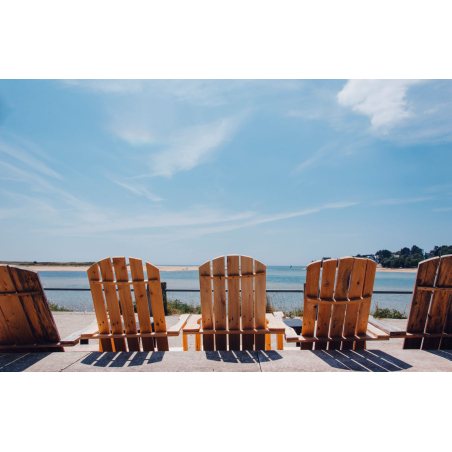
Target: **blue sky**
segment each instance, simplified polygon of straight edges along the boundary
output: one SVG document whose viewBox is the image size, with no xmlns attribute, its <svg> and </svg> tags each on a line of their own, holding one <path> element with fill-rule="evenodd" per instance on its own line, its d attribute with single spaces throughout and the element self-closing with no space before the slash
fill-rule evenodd
<svg viewBox="0 0 452 452">
<path fill-rule="evenodd" d="M 269 265 L 301 265 L 325 256 L 342 256 L 417 245 L 429 251 L 434 245 L 452 244 L 452 181 L 452 81 L 391 80 L 243 80 L 182 81 L 94 80 L 0 80 L 0 206 L 1 260 L 91 261 L 114 255 L 135 256 L 157 264 L 200 264 L 216 256 L 234 253 L 252 256 Z"/>
</svg>

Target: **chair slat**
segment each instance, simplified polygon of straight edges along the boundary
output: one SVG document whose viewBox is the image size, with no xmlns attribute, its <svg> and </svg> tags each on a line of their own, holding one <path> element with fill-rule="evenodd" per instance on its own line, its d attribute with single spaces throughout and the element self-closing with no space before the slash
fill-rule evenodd
<svg viewBox="0 0 452 452">
<path fill-rule="evenodd" d="M 225 280 L 224 278 L 216 278 L 213 280 L 214 300 L 214 304 L 213 308 L 214 314 L 214 325 L 216 330 L 227 330 L 227 324 L 226 293 Z M 213 276 L 225 277 L 225 258 L 222 256 L 212 260 L 212 271 Z M 215 349 L 218 351 L 222 351 L 227 350 L 227 339 L 226 335 L 215 335 Z"/>
<path fill-rule="evenodd" d="M 446 316 L 449 308 L 449 301 L 451 297 L 451 291 L 435 291 L 433 294 L 425 330 L 426 333 L 440 333 L 444 332 Z M 438 287 L 448 288 L 452 287 L 452 255 L 441 257 L 438 268 L 435 286 Z M 440 347 L 441 338 L 426 338 L 423 339 L 422 349 L 439 349 Z"/>
<path fill-rule="evenodd" d="M 258 277 L 254 278 L 255 282 L 255 329 L 262 329 L 266 327 L 266 276 L 262 277 Z M 265 335 L 259 334 L 255 336 L 255 350 L 265 350 Z M 257 274 L 266 273 L 266 266 L 259 261 L 255 260 L 255 273 Z"/>
<path fill-rule="evenodd" d="M 110 322 L 111 332 L 116 334 L 117 333 L 121 334 L 124 332 L 117 293 L 115 285 L 105 284 L 103 286 Z M 112 263 L 110 258 L 107 258 L 99 261 L 99 267 L 101 272 L 102 280 L 107 281 L 114 281 L 115 279 L 113 271 Z M 118 352 L 121 351 L 127 351 L 125 339 L 121 338 L 113 338 L 114 351 Z"/>
<path fill-rule="evenodd" d="M 8 341 L 12 339 L 14 344 L 34 344 L 36 340 L 22 305 L 18 296 L 3 297 L 1 301 L 0 308 L 7 324 L 7 332 L 9 330 Z M 16 292 L 17 290 L 9 274 L 8 266 L 0 266 L 0 285 L 2 293 L 7 293 Z M 3 345 L 12 345 L 7 343 Z"/>
<path fill-rule="evenodd" d="M 337 259 L 331 259 L 323 261 L 320 291 L 320 298 L 333 301 L 333 298 L 337 263 Z M 317 321 L 316 336 L 320 338 L 324 337 L 328 337 L 331 315 L 331 305 L 320 304 L 318 310 Z M 327 342 L 319 342 L 315 344 L 315 350 L 323 350 L 327 348 Z"/>
<path fill-rule="evenodd" d="M 200 294 L 202 318 L 202 326 L 204 330 L 213 329 L 213 317 L 212 294 L 212 281 L 207 278 L 202 278 L 202 276 L 211 276 L 211 265 L 209 261 L 199 267 L 200 285 Z M 214 339 L 213 335 L 207 334 L 203 336 L 203 341 L 204 351 L 214 351 Z"/>
<path fill-rule="evenodd" d="M 359 258 L 355 258 L 350 282 L 349 294 L 348 299 L 358 298 L 362 296 L 367 264 L 367 259 Z M 345 337 L 354 336 L 356 332 L 356 328 L 359 310 L 359 303 L 347 305 L 343 333 Z M 342 345 L 342 350 L 353 349 L 354 343 L 353 341 L 344 341 Z"/>
<path fill-rule="evenodd" d="M 227 283 L 228 289 L 228 328 L 231 330 L 236 330 L 240 329 L 240 280 L 236 278 L 234 279 L 229 279 Z M 228 276 L 240 276 L 240 268 L 239 255 L 229 255 L 227 258 L 227 272 Z M 237 335 L 229 335 L 229 350 L 238 351 L 240 350 L 240 335 L 236 334 Z"/>
<path fill-rule="evenodd" d="M 314 337 L 317 308 L 316 304 L 307 300 L 307 297 L 317 298 L 319 294 L 319 284 L 321 265 L 321 261 L 317 261 L 308 265 L 306 275 L 306 281 L 304 293 L 303 321 L 302 324 L 302 335 L 308 337 Z M 312 350 L 312 342 L 301 342 L 301 350 Z"/>
<path fill-rule="evenodd" d="M 90 283 L 90 287 L 98 328 L 99 334 L 110 334 L 110 327 L 107 313 L 105 305 L 105 301 L 103 293 L 102 286 L 98 284 L 94 284 L 93 282 L 101 281 L 98 263 L 95 263 L 89 268 L 87 272 Z M 110 352 L 113 351 L 113 344 L 111 339 L 100 339 L 102 351 Z"/>
<path fill-rule="evenodd" d="M 338 304 L 333 306 L 329 333 L 330 337 L 342 337 L 345 316 L 346 306 L 342 301 L 347 301 L 348 291 L 354 259 L 353 257 L 344 257 L 339 260 L 339 264 L 337 272 L 336 284 L 334 298 Z M 341 346 L 341 340 L 336 341 L 330 341 L 328 348 L 330 350 L 340 350 Z"/>
<path fill-rule="evenodd" d="M 165 315 L 161 285 L 160 273 L 157 267 L 149 263 L 146 263 L 147 279 L 148 277 L 152 312 L 153 314 L 155 332 L 167 332 Z M 169 351 L 168 338 L 166 337 L 162 337 L 160 338 L 156 338 L 157 347 L 158 351 Z"/>
<path fill-rule="evenodd" d="M 243 278 L 241 281 L 241 292 L 242 296 L 241 305 L 241 321 L 243 330 L 254 329 L 254 310 L 253 283 L 255 278 Z M 241 274 L 246 275 L 253 274 L 253 258 L 245 256 L 241 256 Z M 252 334 L 242 335 L 242 350 L 254 350 L 254 335 Z"/>
<path fill-rule="evenodd" d="M 146 286 L 144 282 L 143 260 L 130 257 L 129 260 L 130 267 L 133 284 L 134 293 L 140 329 L 140 333 L 152 333 L 152 327 L 147 297 Z M 153 338 L 147 337 L 141 338 L 142 342 L 143 351 L 154 351 L 154 343 Z"/>
<path fill-rule="evenodd" d="M 128 285 L 118 285 L 118 291 L 124 325 L 124 329 L 126 333 L 137 333 L 137 328 L 133 303 L 130 286 Z M 126 261 L 125 257 L 113 257 L 113 265 L 117 281 L 121 281 L 128 282 L 129 280 Z M 138 338 L 127 338 L 129 351 L 140 351 L 140 342 Z"/>
<path fill-rule="evenodd" d="M 362 298 L 369 297 L 369 300 L 359 304 L 358 321 L 357 319 L 356 334 L 359 335 L 365 335 L 367 331 L 368 327 L 368 321 L 370 313 L 371 305 L 371 299 L 373 292 L 377 265 L 375 261 L 368 259 L 367 262 L 365 278 L 363 287 Z M 366 341 L 355 341 L 354 350 L 364 350 L 366 346 Z"/>
<path fill-rule="evenodd" d="M 440 259 L 439 256 L 419 263 L 416 279 L 410 310 L 407 326 L 407 333 L 424 333 L 432 292 L 417 290 L 417 286 L 433 286 L 436 276 L 436 274 Z M 422 338 L 406 338 L 403 347 L 405 349 L 419 349 L 422 344 Z"/>
</svg>

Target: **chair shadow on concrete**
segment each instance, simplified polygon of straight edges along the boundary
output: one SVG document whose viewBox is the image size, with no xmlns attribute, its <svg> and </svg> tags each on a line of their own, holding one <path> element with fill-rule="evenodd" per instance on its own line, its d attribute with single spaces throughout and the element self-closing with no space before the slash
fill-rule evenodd
<svg viewBox="0 0 452 452">
<path fill-rule="evenodd" d="M 258 356 L 259 356 L 259 360 L 261 363 L 264 362 L 275 361 L 283 359 L 283 358 L 278 352 L 273 350 L 268 350 L 270 351 L 259 351 Z"/>
<path fill-rule="evenodd" d="M 207 360 L 229 363 L 238 364 L 242 363 L 243 364 L 258 363 L 259 361 L 257 356 L 257 352 L 253 351 L 204 351 Z"/>
<path fill-rule="evenodd" d="M 96 352 L 92 352 L 85 357 L 81 362 L 83 364 L 96 367 L 128 367 L 141 366 L 145 364 L 150 364 L 163 361 L 164 352 L 101 352 L 103 353 Z"/>
<path fill-rule="evenodd" d="M 312 351 L 315 355 L 321 359 L 331 367 L 346 370 L 366 372 L 395 372 L 405 370 L 411 368 L 411 365 L 380 350 L 363 350 L 355 351 L 351 350 L 343 351 L 336 350 L 332 351 Z"/>
<path fill-rule="evenodd" d="M 44 352 L 38 353 L 32 352 L 34 353 L 5 353 L 0 356 L 0 372 L 20 372 L 24 371 L 33 365 L 45 358 L 51 354 L 51 352 Z"/>
<path fill-rule="evenodd" d="M 450 361 L 452 361 L 452 350 L 424 350 L 435 355 L 446 359 Z"/>
</svg>

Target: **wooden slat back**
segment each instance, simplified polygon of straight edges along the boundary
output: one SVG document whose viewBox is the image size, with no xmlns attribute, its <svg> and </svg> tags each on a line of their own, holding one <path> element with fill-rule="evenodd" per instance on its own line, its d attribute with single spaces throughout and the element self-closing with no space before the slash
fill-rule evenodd
<svg viewBox="0 0 452 452">
<path fill-rule="evenodd" d="M 214 304 L 213 308 L 214 316 L 214 325 L 216 330 L 227 330 L 227 318 L 226 295 L 225 279 L 223 278 L 225 275 L 225 258 L 222 256 L 212 260 L 212 270 L 213 276 L 219 277 L 221 278 L 214 278 L 213 281 Z M 215 335 L 215 347 L 217 351 L 227 350 L 227 340 L 226 335 L 220 335 Z"/>
<path fill-rule="evenodd" d="M 337 259 L 330 259 L 323 261 L 320 289 L 320 298 L 324 300 L 334 301 L 333 300 L 337 262 Z M 331 305 L 319 305 L 317 317 L 316 337 L 328 337 L 330 327 L 331 311 Z M 315 344 L 315 350 L 322 350 L 327 348 L 327 342 L 319 342 Z"/>
<path fill-rule="evenodd" d="M 130 257 L 129 260 L 131 275 L 133 283 L 134 295 L 139 323 L 140 329 L 140 333 L 152 333 L 152 327 L 147 296 L 146 286 L 144 282 L 143 260 Z M 143 337 L 142 340 L 143 351 L 154 351 L 154 342 L 152 337 Z"/>
<path fill-rule="evenodd" d="M 11 266 L 0 266 L 0 293 L 29 292 L 38 292 L 33 294 L 8 296 L 0 297 L 0 345 L 58 343 L 60 338 L 57 328 L 38 275 L 36 272 Z M 57 351 L 63 351 L 63 348 L 58 348 Z"/>
<path fill-rule="evenodd" d="M 253 282 L 254 278 L 241 278 L 241 322 L 243 330 L 254 329 L 254 303 Z M 253 275 L 253 258 L 246 256 L 241 256 L 241 275 Z M 254 334 L 245 334 L 242 338 L 242 350 L 254 350 Z"/>
<path fill-rule="evenodd" d="M 319 294 L 319 281 L 322 262 L 319 260 L 308 265 L 306 272 L 306 280 L 304 292 L 304 303 L 303 312 L 302 333 L 303 336 L 314 337 L 317 308 L 315 303 L 308 301 L 307 297 L 317 298 Z M 312 350 L 312 343 L 308 342 L 301 342 L 301 349 L 306 350 Z"/>
<path fill-rule="evenodd" d="M 407 333 L 424 333 L 432 292 L 426 291 L 418 290 L 418 286 L 433 286 L 436 279 L 436 275 L 440 260 L 439 256 L 419 263 L 413 295 L 408 319 L 407 328 Z M 403 349 L 417 349 L 421 348 L 422 342 L 422 338 L 405 338 Z"/>
<path fill-rule="evenodd" d="M 448 301 L 448 305 L 445 317 L 444 327 L 443 332 L 448 334 L 452 334 L 452 295 L 451 293 Z M 452 287 L 451 278 L 452 273 L 450 269 L 447 275 L 442 276 L 440 280 L 440 274 L 438 277 L 438 281 L 437 286 L 446 287 Z M 448 350 L 452 349 L 452 336 L 447 338 L 442 338 L 441 343 L 439 348 L 443 350 Z M 441 258 L 442 261 L 446 259 L 450 262 L 452 255 L 446 255 Z"/>
<path fill-rule="evenodd" d="M 371 307 L 371 299 L 373 292 L 377 265 L 375 261 L 368 259 L 367 261 L 365 278 L 364 283 L 362 294 L 363 298 L 369 297 L 369 301 L 364 301 L 359 304 L 358 321 L 357 320 L 356 333 L 358 335 L 363 335 L 367 333 L 367 329 L 369 316 Z M 356 341 L 354 348 L 356 350 L 360 350 L 365 349 L 366 343 L 365 341 Z"/>
<path fill-rule="evenodd" d="M 107 311 L 105 305 L 105 301 L 102 288 L 100 284 L 93 283 L 101 281 L 100 272 L 98 263 L 94 263 L 87 271 L 93 303 L 97 321 L 98 329 L 100 334 L 111 334 Z M 102 350 L 107 352 L 114 351 L 113 342 L 109 339 L 101 339 L 101 346 Z"/>
<path fill-rule="evenodd" d="M 356 258 L 355 257 L 350 282 L 349 293 L 348 298 L 352 299 L 361 297 L 363 289 L 366 271 L 367 259 L 360 258 Z M 356 333 L 356 327 L 358 319 L 359 308 L 359 304 L 356 303 L 347 305 L 343 333 L 344 337 L 354 336 Z M 353 349 L 354 343 L 353 341 L 344 341 L 342 344 L 342 350 L 349 349 Z"/>
<path fill-rule="evenodd" d="M 110 321 L 111 332 L 117 334 L 123 334 L 124 332 L 118 297 L 116 287 L 114 284 L 103 284 L 103 288 Z M 115 280 L 111 258 L 106 258 L 98 262 L 103 282 L 114 282 Z M 118 352 L 121 351 L 127 351 L 125 339 L 121 338 L 117 338 L 113 340 L 114 351 Z"/>
<path fill-rule="evenodd" d="M 352 257 L 344 257 L 339 260 L 334 298 L 338 303 L 333 306 L 329 333 L 330 337 L 342 337 L 346 308 L 345 302 L 348 300 L 348 295 L 351 273 L 353 268 L 354 258 Z M 330 341 L 328 348 L 330 350 L 340 350 L 342 342 L 340 340 L 336 341 Z"/>
<path fill-rule="evenodd" d="M 162 290 L 161 286 L 160 273 L 157 267 L 149 263 L 146 263 L 146 268 L 149 287 L 151 305 L 154 322 L 154 326 L 155 332 L 166 332 L 167 330 L 166 324 Z M 157 347 L 158 351 L 169 351 L 168 338 L 166 337 L 156 338 Z"/>
<path fill-rule="evenodd" d="M 255 260 L 255 271 L 256 275 L 260 274 L 264 274 L 265 276 L 261 276 L 253 278 L 255 281 L 255 329 L 261 329 L 266 328 L 266 271 L 266 266 L 259 261 Z M 265 335 L 261 334 L 257 334 L 255 337 L 255 350 L 265 350 Z"/>
<path fill-rule="evenodd" d="M 137 328 L 133 303 L 130 285 L 118 285 L 118 289 L 119 299 L 121 307 L 125 333 L 137 333 Z M 125 257 L 113 257 L 113 264 L 117 282 L 129 282 L 126 260 Z M 138 338 L 127 338 L 129 351 L 140 351 L 140 343 Z"/>
<path fill-rule="evenodd" d="M 211 263 L 209 261 L 199 267 L 200 285 L 200 298 L 201 302 L 202 324 L 203 329 L 213 329 L 214 324 L 212 298 L 212 281 L 208 278 L 203 278 L 206 276 L 211 277 Z M 203 345 L 205 351 L 214 351 L 214 335 L 206 334 L 203 337 Z"/>
<path fill-rule="evenodd" d="M 227 280 L 228 292 L 227 300 L 228 304 L 227 308 L 228 314 L 228 328 L 231 330 L 236 330 L 240 329 L 240 281 L 237 277 L 236 279 L 231 279 Z M 240 276 L 240 261 L 239 255 L 229 255 L 227 258 L 227 276 Z M 240 350 L 240 334 L 229 335 L 229 350 L 233 350 L 237 351 Z"/>
</svg>

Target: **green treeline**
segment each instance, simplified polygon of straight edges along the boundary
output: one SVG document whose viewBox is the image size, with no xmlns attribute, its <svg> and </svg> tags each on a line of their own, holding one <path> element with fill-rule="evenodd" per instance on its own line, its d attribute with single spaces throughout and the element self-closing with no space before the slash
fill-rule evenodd
<svg viewBox="0 0 452 452">
<path fill-rule="evenodd" d="M 427 258 L 452 254 L 452 246 L 436 246 L 428 253 L 426 253 L 419 247 L 415 245 L 411 248 L 405 247 L 398 251 L 394 252 L 385 249 L 383 250 L 379 250 L 375 255 L 382 266 L 386 268 L 416 268 L 420 262 Z"/>
</svg>

